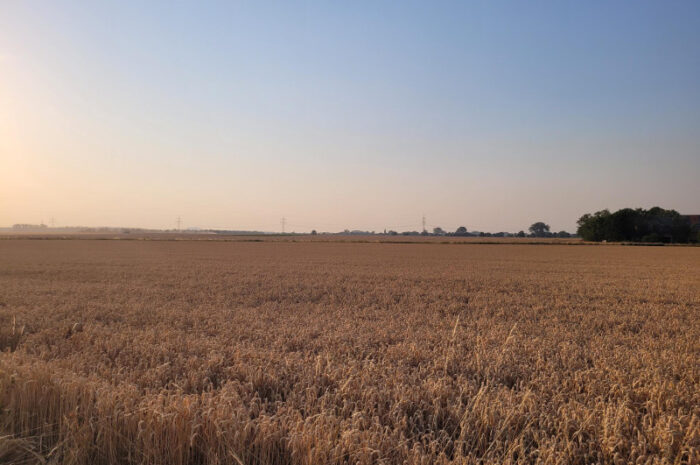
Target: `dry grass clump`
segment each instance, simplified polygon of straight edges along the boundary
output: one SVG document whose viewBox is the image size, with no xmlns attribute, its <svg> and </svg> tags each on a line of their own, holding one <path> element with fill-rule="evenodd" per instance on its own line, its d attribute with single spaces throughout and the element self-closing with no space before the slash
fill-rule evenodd
<svg viewBox="0 0 700 465">
<path fill-rule="evenodd" d="M 10 323 L 0 321 L 0 351 L 13 351 L 17 348 L 25 333 L 26 326 L 24 325 L 18 327 L 16 319 L 13 315 Z"/>
<path fill-rule="evenodd" d="M 682 248 L 326 243 L 253 243 L 128 241 L 0 241 L 0 329 L 28 323 L 33 328 L 0 354 L 0 463 L 105 464 L 477 464 L 700 463 L 700 248 Z"/>
</svg>

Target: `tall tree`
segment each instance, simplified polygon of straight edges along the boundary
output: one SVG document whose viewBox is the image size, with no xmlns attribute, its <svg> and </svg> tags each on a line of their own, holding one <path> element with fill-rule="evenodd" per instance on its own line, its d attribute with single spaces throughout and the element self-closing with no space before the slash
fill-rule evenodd
<svg viewBox="0 0 700 465">
<path fill-rule="evenodd" d="M 536 237 L 546 237 L 550 230 L 550 226 L 542 222 L 536 222 L 529 227 L 529 230 L 532 235 Z"/>
</svg>

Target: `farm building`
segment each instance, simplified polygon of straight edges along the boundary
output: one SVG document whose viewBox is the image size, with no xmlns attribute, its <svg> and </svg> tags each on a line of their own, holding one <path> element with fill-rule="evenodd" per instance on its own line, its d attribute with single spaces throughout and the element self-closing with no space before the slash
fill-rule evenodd
<svg viewBox="0 0 700 465">
<path fill-rule="evenodd" d="M 697 215 L 682 215 L 683 217 L 687 219 L 691 226 L 695 229 L 700 229 L 700 214 L 695 214 Z"/>
</svg>

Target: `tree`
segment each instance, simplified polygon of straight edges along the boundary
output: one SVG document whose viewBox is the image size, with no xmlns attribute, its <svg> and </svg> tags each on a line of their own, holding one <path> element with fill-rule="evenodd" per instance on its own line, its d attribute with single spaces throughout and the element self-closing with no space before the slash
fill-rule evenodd
<svg viewBox="0 0 700 465">
<path fill-rule="evenodd" d="M 612 213 L 608 209 L 589 214 L 585 214 L 579 218 L 577 232 L 585 241 L 619 241 L 642 242 L 688 242 L 694 239 L 692 229 L 687 217 L 683 217 L 676 210 L 668 210 L 658 207 L 654 207 L 648 210 L 625 208 Z"/>
<path fill-rule="evenodd" d="M 517 237 L 522 238 L 526 237 L 526 235 L 524 231 L 522 230 L 520 231 L 516 234 Z"/>
<path fill-rule="evenodd" d="M 311 231 L 311 235 L 317 235 L 317 231 L 315 229 Z"/>
<path fill-rule="evenodd" d="M 532 235 L 536 237 L 546 237 L 550 230 L 550 226 L 542 222 L 536 222 L 529 227 L 529 230 Z"/>
<path fill-rule="evenodd" d="M 445 231 L 440 227 L 436 227 L 434 228 L 433 229 L 433 234 L 441 236 L 445 234 Z"/>
<path fill-rule="evenodd" d="M 611 215 L 609 210 L 605 209 L 592 214 L 584 214 L 577 222 L 578 225 L 577 234 L 587 241 L 598 241 L 607 240 L 610 218 Z"/>
<path fill-rule="evenodd" d="M 467 233 L 467 228 L 463 226 L 459 226 L 455 232 L 455 236 L 466 236 L 468 232 Z"/>
</svg>

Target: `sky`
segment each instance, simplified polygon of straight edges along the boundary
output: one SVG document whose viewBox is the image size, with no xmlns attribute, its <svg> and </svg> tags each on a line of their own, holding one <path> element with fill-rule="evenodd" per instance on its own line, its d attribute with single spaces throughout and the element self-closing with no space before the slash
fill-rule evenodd
<svg viewBox="0 0 700 465">
<path fill-rule="evenodd" d="M 580 215 L 607 208 L 662 206 L 684 213 L 700 213 L 700 3 L 696 1 L 562 1 L 404 2 L 384 1 L 262 2 L 1 0 L 0 5 L 0 226 L 54 221 L 54 225 L 115 226 L 174 228 L 179 216 L 184 227 L 279 231 L 284 216 L 287 231 L 394 230 L 419 230 L 423 214 L 429 228 L 517 231 L 541 220 L 556 230 L 574 231 Z"/>
</svg>

